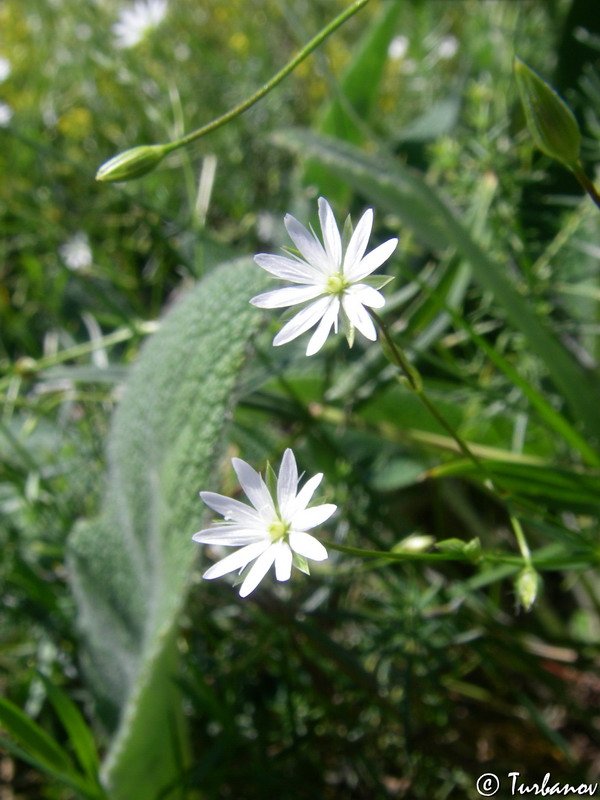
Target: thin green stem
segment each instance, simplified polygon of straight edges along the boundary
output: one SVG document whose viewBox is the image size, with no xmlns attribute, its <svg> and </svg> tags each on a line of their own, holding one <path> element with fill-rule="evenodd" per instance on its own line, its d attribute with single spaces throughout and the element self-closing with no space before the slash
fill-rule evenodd
<svg viewBox="0 0 600 800">
<path fill-rule="evenodd" d="M 598 208 L 600 208 L 600 194 L 591 180 L 589 179 L 584 170 L 580 160 L 574 167 L 570 167 L 573 173 L 583 188 L 587 193 Z"/>
<path fill-rule="evenodd" d="M 485 473 L 486 477 L 494 484 L 494 479 L 483 463 L 473 452 L 466 443 L 447 421 L 430 400 L 424 390 L 420 375 L 414 366 L 412 366 L 404 354 L 397 346 L 383 321 L 371 308 L 367 310 L 378 325 L 394 361 L 404 374 L 410 387 L 415 393 L 423 404 L 457 444 L 463 454 L 480 470 Z"/>
<path fill-rule="evenodd" d="M 169 152 L 186 145 L 222 126 L 244 112 L 272 90 L 330 35 L 346 21 L 366 5 L 370 0 L 356 0 L 326 26 L 296 54 L 297 55 L 256 92 L 221 116 L 215 119 L 209 123 L 177 140 L 166 145 Z"/>
<path fill-rule="evenodd" d="M 531 554 L 521 524 L 510 508 L 508 497 L 510 492 L 500 485 L 485 465 L 439 411 L 431 401 L 424 390 L 421 377 L 416 368 L 411 365 L 405 355 L 397 346 L 383 321 L 372 309 L 368 309 L 370 314 L 379 327 L 391 354 L 393 360 L 404 374 L 410 386 L 422 403 L 458 445 L 461 451 L 478 469 L 487 478 L 490 488 L 504 500 L 512 527 L 524 562 L 527 566 L 531 566 Z"/>
<path fill-rule="evenodd" d="M 16 364 L 15 371 L 19 374 L 25 374 L 30 375 L 101 349 L 125 342 L 137 335 L 143 336 L 153 333 L 158 329 L 159 325 L 153 321 L 133 322 L 131 327 L 123 328 L 101 337 L 74 346 L 50 355 L 37 359 L 26 358 Z M 0 379 L 0 391 L 12 379 L 13 375 L 9 375 Z"/>
<path fill-rule="evenodd" d="M 532 567 L 543 570 L 551 570 L 578 569 L 590 568 L 598 562 L 598 557 L 592 558 L 589 553 L 573 556 L 550 558 L 532 557 L 530 553 L 528 559 L 522 555 L 498 554 L 482 552 L 477 559 L 478 563 L 501 564 L 512 566 L 518 569 L 525 567 Z M 383 562 L 396 561 L 401 562 L 412 561 L 419 561 L 429 563 L 436 562 L 455 561 L 475 563 L 468 554 L 459 552 L 447 553 L 414 553 L 372 550 L 348 546 L 322 539 L 324 545 L 330 549 L 352 556 L 368 559 L 378 559 Z"/>
<path fill-rule="evenodd" d="M 525 535 L 519 520 L 512 514 L 510 514 L 510 522 L 522 556 L 526 566 L 532 566 L 531 552 L 525 537 Z"/>
</svg>

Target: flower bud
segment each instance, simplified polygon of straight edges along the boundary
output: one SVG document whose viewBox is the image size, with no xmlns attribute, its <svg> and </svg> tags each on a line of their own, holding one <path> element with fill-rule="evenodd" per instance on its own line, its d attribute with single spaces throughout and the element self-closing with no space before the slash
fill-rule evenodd
<svg viewBox="0 0 600 800">
<path fill-rule="evenodd" d="M 417 554 L 425 552 L 434 544 L 435 540 L 432 536 L 420 534 L 412 534 L 399 542 L 392 548 L 392 552 L 397 553 Z"/>
<path fill-rule="evenodd" d="M 473 563 L 477 563 L 481 557 L 481 543 L 478 536 L 468 541 L 466 541 L 456 538 L 452 538 L 436 542 L 436 548 L 443 553 L 464 557 Z"/>
<path fill-rule="evenodd" d="M 577 122 L 571 110 L 553 88 L 543 80 L 521 60 L 515 58 L 515 75 L 529 130 L 538 148 L 551 157 L 559 161 L 569 168 L 574 168 L 578 162 L 581 142 L 581 133 Z"/>
<path fill-rule="evenodd" d="M 515 589 L 518 601 L 521 603 L 525 611 L 529 611 L 532 607 L 536 599 L 541 584 L 541 580 L 539 575 L 533 567 L 527 566 L 518 574 L 515 583 Z"/>
<path fill-rule="evenodd" d="M 109 182 L 126 181 L 140 177 L 152 171 L 169 151 L 168 145 L 142 145 L 124 151 L 103 164 L 99 169 L 96 175 L 96 180 Z"/>
</svg>

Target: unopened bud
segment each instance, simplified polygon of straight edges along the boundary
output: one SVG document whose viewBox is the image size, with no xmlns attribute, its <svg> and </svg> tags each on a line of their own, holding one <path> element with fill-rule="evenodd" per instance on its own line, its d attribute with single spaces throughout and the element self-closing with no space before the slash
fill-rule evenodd
<svg viewBox="0 0 600 800">
<path fill-rule="evenodd" d="M 435 540 L 432 536 L 420 534 L 413 534 L 400 541 L 392 548 L 392 552 L 397 553 L 417 554 L 425 552 L 434 544 Z"/>
<path fill-rule="evenodd" d="M 96 180 L 108 182 L 126 181 L 140 177 L 152 171 L 169 151 L 169 147 L 165 145 L 142 145 L 125 151 L 112 158 L 101 166 L 96 175 Z"/>
<path fill-rule="evenodd" d="M 436 542 L 436 548 L 443 553 L 464 557 L 473 563 L 477 563 L 481 557 L 481 543 L 479 538 L 476 537 L 468 541 L 466 541 L 456 538 L 452 538 Z"/>
<path fill-rule="evenodd" d="M 576 166 L 579 158 L 581 142 L 581 133 L 577 122 L 570 108 L 552 87 L 543 80 L 520 59 L 515 58 L 515 74 L 529 130 L 538 148 L 548 155 L 572 169 Z"/>
<path fill-rule="evenodd" d="M 529 611 L 532 607 L 536 599 L 541 584 L 541 580 L 539 575 L 533 567 L 527 566 L 519 573 L 515 581 L 515 587 L 517 598 L 523 607 L 525 611 Z"/>
<path fill-rule="evenodd" d="M 35 360 L 27 356 L 25 356 L 18 359 L 15 364 L 14 367 L 16 373 L 21 376 L 31 376 L 36 373 L 37 368 L 37 364 Z"/>
</svg>

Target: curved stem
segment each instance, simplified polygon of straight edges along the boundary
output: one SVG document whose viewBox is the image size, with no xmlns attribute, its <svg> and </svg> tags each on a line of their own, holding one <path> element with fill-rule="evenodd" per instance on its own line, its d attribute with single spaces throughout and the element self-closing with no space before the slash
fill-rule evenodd
<svg viewBox="0 0 600 800">
<path fill-rule="evenodd" d="M 531 554 L 521 525 L 518 519 L 511 509 L 508 499 L 510 491 L 501 486 L 489 470 L 484 462 L 479 458 L 439 411 L 431 401 L 424 390 L 421 377 L 416 369 L 397 346 L 383 321 L 372 309 L 368 308 L 369 313 L 379 327 L 392 356 L 393 361 L 403 372 L 410 387 L 432 415 L 447 432 L 457 444 L 461 451 L 477 468 L 486 478 L 491 489 L 497 493 L 504 501 L 510 521 L 523 561 L 527 566 L 531 566 Z"/>
<path fill-rule="evenodd" d="M 424 391 L 420 375 L 416 369 L 408 360 L 404 354 L 397 346 L 382 319 L 372 309 L 368 308 L 369 313 L 377 324 L 391 352 L 394 361 L 404 374 L 410 387 L 417 395 L 423 404 L 457 444 L 464 456 L 473 462 L 476 467 L 484 473 L 488 479 L 494 484 L 494 479 L 483 463 L 473 452 L 466 443 L 437 409 Z"/>
<path fill-rule="evenodd" d="M 558 557 L 553 558 L 535 557 L 530 556 L 526 558 L 522 555 L 496 554 L 482 552 L 477 560 L 491 564 L 514 566 L 517 570 L 528 566 L 543 570 L 586 569 L 598 561 L 587 554 L 562 558 Z M 422 561 L 427 563 L 448 561 L 473 562 L 467 553 L 407 553 L 388 551 L 371 550 L 343 545 L 329 540 L 322 540 L 323 544 L 330 549 L 349 555 L 367 559 L 379 559 L 383 561 Z"/>
<path fill-rule="evenodd" d="M 578 161 L 576 165 L 570 169 L 573 173 L 583 188 L 598 208 L 600 208 L 600 194 L 591 180 L 589 179 L 584 170 L 581 161 Z"/>
<path fill-rule="evenodd" d="M 296 56 L 278 72 L 254 94 L 211 122 L 173 142 L 167 144 L 168 152 L 172 151 L 188 144 L 220 127 L 245 111 L 257 102 L 274 88 L 331 34 L 347 20 L 365 6 L 370 0 L 356 0 L 349 7 L 342 12 L 326 26 L 298 52 Z"/>
<path fill-rule="evenodd" d="M 512 514 L 510 514 L 510 522 L 522 556 L 526 566 L 532 566 L 531 552 L 527 543 L 520 521 Z"/>
</svg>

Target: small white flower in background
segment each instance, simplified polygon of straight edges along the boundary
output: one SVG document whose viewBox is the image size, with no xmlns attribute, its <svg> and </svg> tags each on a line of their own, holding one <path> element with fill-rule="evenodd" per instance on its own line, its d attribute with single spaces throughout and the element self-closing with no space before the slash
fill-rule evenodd
<svg viewBox="0 0 600 800">
<path fill-rule="evenodd" d="M 458 51 L 459 45 L 458 39 L 453 35 L 447 35 L 440 40 L 435 51 L 438 58 L 444 60 L 452 59 Z"/>
<path fill-rule="evenodd" d="M 0 102 L 0 127 L 7 127 L 9 124 L 13 116 L 13 111 L 11 107 L 7 104 L 3 102 Z"/>
<path fill-rule="evenodd" d="M 0 83 L 6 80 L 10 74 L 12 70 L 11 64 L 9 60 L 3 57 L 0 57 Z"/>
<path fill-rule="evenodd" d="M 263 293 L 251 299 L 252 304 L 261 308 L 281 308 L 313 301 L 287 322 L 273 340 L 275 346 L 284 345 L 319 323 L 308 344 L 306 355 L 312 355 L 319 351 L 325 342 L 332 326 L 337 334 L 340 311 L 349 345 L 352 346 L 355 328 L 373 342 L 377 337 L 375 327 L 365 307 L 380 308 L 385 304 L 385 300 L 378 290 L 391 279 L 384 276 L 367 278 L 391 256 L 398 243 L 398 238 L 390 239 L 365 255 L 373 221 L 373 212 L 370 208 L 363 214 L 350 238 L 344 253 L 341 236 L 329 203 L 322 196 L 318 202 L 323 245 L 312 229 L 308 230 L 290 214 L 284 217 L 285 226 L 301 257 L 286 249 L 286 256 L 261 253 L 255 256 L 256 263 L 277 278 L 299 285 Z"/>
<path fill-rule="evenodd" d="M 202 577 L 206 579 L 214 579 L 235 571 L 241 573 L 253 561 L 242 583 L 239 596 L 245 597 L 253 591 L 274 563 L 277 581 L 289 581 L 293 564 L 302 571 L 308 572 L 306 560 L 324 561 L 328 556 L 325 547 L 307 531 L 327 521 L 337 509 L 336 505 L 324 504 L 306 508 L 323 477 L 322 472 L 310 478 L 298 492 L 299 479 L 296 461 L 292 450 L 287 448 L 283 456 L 276 487 L 276 498 L 272 497 L 261 475 L 242 459 L 232 458 L 232 464 L 240 483 L 252 506 L 213 492 L 200 492 L 200 497 L 206 505 L 223 516 L 224 520 L 194 534 L 193 540 L 199 543 L 241 548 L 210 567 Z"/>
<path fill-rule="evenodd" d="M 121 10 L 118 21 L 111 27 L 116 39 L 116 45 L 121 48 L 130 48 L 136 45 L 152 30 L 160 25 L 166 14 L 168 6 L 167 0 L 136 0 L 132 5 Z"/>
<path fill-rule="evenodd" d="M 83 232 L 78 232 L 59 248 L 59 254 L 69 269 L 75 271 L 88 268 L 92 263 L 92 254 L 87 235 Z"/>
<path fill-rule="evenodd" d="M 406 54 L 408 49 L 409 41 L 406 36 L 398 35 L 393 38 L 389 45 L 387 53 L 389 58 L 394 61 L 401 60 Z"/>
</svg>

